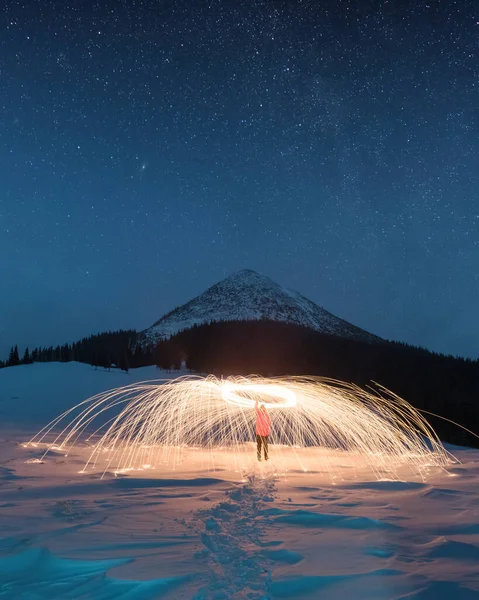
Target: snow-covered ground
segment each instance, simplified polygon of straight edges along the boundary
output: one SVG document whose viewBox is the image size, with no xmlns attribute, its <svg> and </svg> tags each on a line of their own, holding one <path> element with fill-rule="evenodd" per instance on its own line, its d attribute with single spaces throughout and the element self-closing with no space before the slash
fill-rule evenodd
<svg viewBox="0 0 479 600">
<path fill-rule="evenodd" d="M 479 599 L 479 450 L 451 448 L 460 462 L 445 472 L 432 468 L 426 481 L 405 475 L 405 481 L 378 480 L 344 453 L 313 456 L 304 450 L 300 459 L 310 470 L 298 469 L 298 461 L 272 448 L 269 463 L 256 463 L 253 444 L 236 469 L 226 453 L 212 458 L 201 451 L 184 451 L 177 467 L 102 476 L 101 470 L 81 473 L 86 453 L 81 449 L 68 455 L 53 452 L 41 463 L 42 448 L 24 448 L 20 445 L 60 412 L 100 391 L 134 382 L 175 376 L 150 367 L 124 373 L 95 370 L 85 365 L 50 363 L 0 369 L 0 599 L 9 599 L 181 599 L 357 599 Z M 335 463 L 334 480 L 323 466 Z"/>
</svg>

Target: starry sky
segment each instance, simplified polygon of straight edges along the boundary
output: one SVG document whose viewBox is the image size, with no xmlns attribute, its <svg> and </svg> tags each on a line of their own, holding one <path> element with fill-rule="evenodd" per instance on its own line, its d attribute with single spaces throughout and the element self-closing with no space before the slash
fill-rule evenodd
<svg viewBox="0 0 479 600">
<path fill-rule="evenodd" d="M 423 346 L 436 351 L 479 358 L 479 8 L 474 0 L 320 0 L 3 0 L 0 16 L 0 357 L 5 358 L 11 344 L 35 346 L 62 343 L 108 329 L 145 328 L 165 313 L 238 269 L 249 268 L 297 290 L 336 315 L 381 336 Z"/>
</svg>

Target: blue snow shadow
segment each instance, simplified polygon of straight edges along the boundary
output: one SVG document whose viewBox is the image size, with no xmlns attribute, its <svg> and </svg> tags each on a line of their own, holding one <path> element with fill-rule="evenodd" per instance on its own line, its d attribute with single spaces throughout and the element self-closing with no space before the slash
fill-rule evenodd
<svg viewBox="0 0 479 600">
<path fill-rule="evenodd" d="M 285 549 L 280 549 L 276 550 L 263 550 L 259 553 L 270 561 L 279 562 L 287 564 L 296 564 L 300 562 L 304 559 L 303 555 L 297 552 Z"/>
<path fill-rule="evenodd" d="M 410 491 L 428 488 L 427 484 L 419 482 L 412 482 L 396 480 L 375 480 L 377 481 L 362 482 L 358 483 L 348 484 L 341 486 L 344 489 L 368 489 L 380 491 Z"/>
<path fill-rule="evenodd" d="M 431 488 L 422 495 L 425 497 L 442 500 L 452 499 L 465 496 L 469 496 L 473 493 L 468 491 L 462 490 L 457 490 L 445 488 Z"/>
<path fill-rule="evenodd" d="M 3 466 L 0 466 L 0 481 L 15 481 L 32 480 L 36 480 L 40 478 L 35 476 L 29 475 L 30 476 L 22 475 L 20 476 L 16 474 L 15 470 L 11 468 Z"/>
<path fill-rule="evenodd" d="M 473 523 L 469 524 L 465 524 L 449 525 L 448 526 L 435 528 L 432 530 L 432 534 L 445 536 L 460 535 L 479 535 L 479 523 Z"/>
<path fill-rule="evenodd" d="M 7 598 L 35 598 L 35 600 L 50 600 L 54 598 L 75 598 L 75 600 L 91 600 L 98 597 L 104 600 L 113 600 L 120 597 L 126 597 L 130 600 L 151 600 L 159 598 L 184 582 L 191 580 L 192 576 L 171 577 L 146 581 L 121 580 L 106 576 L 106 571 L 133 561 L 129 558 L 123 559 L 88 561 L 56 558 L 45 548 L 33 548 L 20 553 L 0 558 L 0 589 L 8 590 Z"/>
<path fill-rule="evenodd" d="M 393 556 L 394 554 L 393 550 L 387 548 L 383 548 L 371 547 L 366 549 L 366 554 L 372 556 L 374 556 L 378 558 L 389 558 Z"/>
<path fill-rule="evenodd" d="M 287 511 L 279 509 L 273 509 L 266 512 L 273 516 L 276 523 L 282 523 L 296 525 L 313 528 L 324 528 L 328 527 L 335 528 L 360 530 L 369 529 L 401 529 L 398 525 L 393 524 L 377 520 L 362 516 L 353 516 L 337 514 L 330 514 L 318 513 L 302 510 Z"/>
<path fill-rule="evenodd" d="M 420 590 L 411 592 L 407 596 L 407 600 L 477 600 L 479 596 L 479 592 L 466 587 L 456 582 L 442 581 L 433 581 L 420 588 Z"/>
<path fill-rule="evenodd" d="M 389 569 L 381 569 L 369 573 L 354 575 L 316 576 L 302 576 L 274 581 L 270 583 L 269 590 L 274 598 L 296 598 L 302 595 L 320 592 L 336 584 L 340 584 L 349 581 L 372 577 L 377 577 L 400 576 L 405 575 L 401 571 Z"/>
<path fill-rule="evenodd" d="M 479 547 L 475 545 L 468 543 L 451 540 L 444 539 L 440 540 L 436 540 L 429 544 L 424 545 L 422 549 L 423 551 L 424 558 L 431 559 L 450 559 L 464 561 L 471 561 L 479 563 Z"/>
<path fill-rule="evenodd" d="M 477 600 L 478 592 L 456 582 L 423 580 L 414 583 L 411 579 L 408 583 L 404 582 L 404 572 L 390 569 L 382 569 L 363 574 L 330 576 L 302 576 L 274 581 L 270 583 L 269 589 L 273 598 L 299 598 L 306 595 L 310 598 L 313 593 L 315 598 L 320 598 L 326 593 L 328 598 L 345 598 L 366 597 L 384 600 L 392 598 L 401 598 L 409 600 Z M 343 584 L 357 586 L 360 582 L 367 585 L 367 597 L 363 592 L 358 596 L 352 589 L 347 592 L 330 589 Z M 412 585 L 417 589 L 411 589 Z M 399 575 L 399 580 L 395 578 Z"/>
<path fill-rule="evenodd" d="M 114 487 L 134 489 L 156 488 L 173 487 L 201 487 L 212 486 L 225 483 L 223 479 L 211 478 L 179 479 L 166 479 L 144 478 L 117 477 L 111 484 Z"/>
</svg>

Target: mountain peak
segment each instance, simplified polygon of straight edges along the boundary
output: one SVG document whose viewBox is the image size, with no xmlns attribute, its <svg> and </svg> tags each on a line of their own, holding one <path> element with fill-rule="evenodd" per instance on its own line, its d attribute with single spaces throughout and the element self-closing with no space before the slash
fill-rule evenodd
<svg viewBox="0 0 479 600">
<path fill-rule="evenodd" d="M 369 341 L 379 341 L 379 338 L 335 316 L 294 290 L 284 288 L 267 277 L 249 269 L 244 269 L 233 273 L 188 302 L 161 317 L 154 325 L 142 332 L 146 341 L 154 343 L 191 327 L 216 321 L 266 320 L 293 323 L 332 335 Z"/>
<path fill-rule="evenodd" d="M 231 274 L 229 277 L 242 277 L 253 276 L 257 276 L 261 277 L 261 275 L 255 271 L 251 269 L 241 269 Z"/>
<path fill-rule="evenodd" d="M 256 281 L 264 280 L 271 281 L 268 277 L 264 276 L 253 270 L 249 269 L 243 269 L 238 271 L 237 271 L 226 277 L 223 281 L 249 281 L 258 280 Z"/>
</svg>

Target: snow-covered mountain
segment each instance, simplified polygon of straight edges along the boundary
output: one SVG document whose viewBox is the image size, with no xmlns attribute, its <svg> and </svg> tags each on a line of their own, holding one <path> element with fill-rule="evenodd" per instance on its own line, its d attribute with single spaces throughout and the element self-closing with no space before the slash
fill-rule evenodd
<svg viewBox="0 0 479 600">
<path fill-rule="evenodd" d="M 209 288 L 205 292 L 163 316 L 152 326 L 142 332 L 142 339 L 149 343 L 153 343 L 171 336 L 183 330 L 213 321 L 260 320 L 264 319 L 301 325 L 329 334 L 368 341 L 379 341 L 381 339 L 335 316 L 296 291 L 282 287 L 267 277 L 250 270 L 240 270 Z"/>
</svg>

